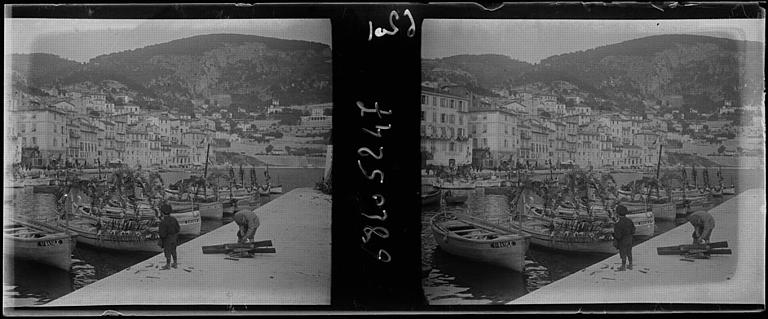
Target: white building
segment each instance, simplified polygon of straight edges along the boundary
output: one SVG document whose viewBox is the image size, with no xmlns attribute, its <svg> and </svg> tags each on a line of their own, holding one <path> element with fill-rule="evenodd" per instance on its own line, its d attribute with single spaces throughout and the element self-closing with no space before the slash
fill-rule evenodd
<svg viewBox="0 0 768 319">
<path fill-rule="evenodd" d="M 432 159 L 427 161 L 428 164 L 451 166 L 452 165 L 466 165 L 471 163 L 472 157 L 472 151 L 467 131 L 468 123 L 467 114 L 470 102 L 467 98 L 450 94 L 446 92 L 422 86 L 421 103 L 421 150 L 429 153 Z"/>
</svg>

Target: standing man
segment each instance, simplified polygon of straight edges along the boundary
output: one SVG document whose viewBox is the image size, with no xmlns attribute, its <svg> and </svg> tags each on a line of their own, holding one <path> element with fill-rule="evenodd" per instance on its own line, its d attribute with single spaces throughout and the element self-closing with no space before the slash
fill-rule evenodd
<svg viewBox="0 0 768 319">
<path fill-rule="evenodd" d="M 632 255 L 633 235 L 635 232 L 635 227 L 632 221 L 628 218 L 626 216 L 628 212 L 627 208 L 619 203 L 616 208 L 616 213 L 620 216 L 618 221 L 614 224 L 614 245 L 619 251 L 622 263 L 622 264 L 618 271 L 623 271 L 627 269 L 632 269 Z M 627 258 L 629 262 L 627 267 Z"/>
<path fill-rule="evenodd" d="M 175 217 L 171 216 L 172 208 L 167 202 L 163 202 L 160 209 L 163 215 L 162 220 L 159 226 L 159 234 L 166 259 L 166 265 L 160 269 L 166 270 L 170 268 L 170 267 L 177 268 L 177 254 L 176 250 L 180 228 L 178 221 Z M 171 265 L 171 259 L 173 259 L 173 263 Z"/>
<path fill-rule="evenodd" d="M 239 211 L 235 214 L 233 219 L 239 227 L 238 234 L 237 232 L 238 239 L 238 243 L 243 243 L 247 241 L 254 241 L 254 236 L 256 231 L 260 225 L 259 219 L 254 210 L 246 210 L 248 209 Z"/>
<path fill-rule="evenodd" d="M 692 235 L 693 239 L 693 244 L 698 244 L 702 243 L 709 244 L 711 234 L 715 226 L 715 221 L 713 217 L 705 211 L 698 211 L 691 214 L 688 218 L 689 222 L 693 225 L 694 231 Z"/>
</svg>

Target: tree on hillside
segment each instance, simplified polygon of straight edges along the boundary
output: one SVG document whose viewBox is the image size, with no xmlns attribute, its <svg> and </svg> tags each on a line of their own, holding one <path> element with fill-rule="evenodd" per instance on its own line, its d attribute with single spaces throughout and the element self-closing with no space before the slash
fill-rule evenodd
<svg viewBox="0 0 768 319">
<path fill-rule="evenodd" d="M 266 145 L 265 152 L 268 154 L 270 154 L 274 148 L 270 143 L 267 147 Z"/>
</svg>

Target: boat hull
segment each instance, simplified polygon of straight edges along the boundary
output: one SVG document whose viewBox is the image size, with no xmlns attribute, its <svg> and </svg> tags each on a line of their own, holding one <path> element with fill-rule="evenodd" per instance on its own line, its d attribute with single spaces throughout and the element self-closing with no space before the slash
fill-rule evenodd
<svg viewBox="0 0 768 319">
<path fill-rule="evenodd" d="M 471 240 L 457 235 L 453 232 L 446 232 L 433 222 L 432 227 L 433 236 L 440 248 L 449 254 L 471 260 L 495 265 L 510 269 L 515 271 L 522 272 L 525 264 L 525 255 L 529 246 L 529 241 L 527 237 L 516 235 L 500 235 L 498 238 L 489 240 Z"/>
<path fill-rule="evenodd" d="M 196 210 L 199 212 L 199 216 L 203 219 L 219 219 L 223 218 L 224 208 L 222 203 L 220 202 L 202 203 L 186 201 L 168 201 L 172 206 L 173 210 Z"/>
<path fill-rule="evenodd" d="M 123 251 L 150 252 L 162 252 L 162 248 L 158 247 L 158 240 L 146 240 L 132 241 L 116 240 L 100 237 L 96 232 L 94 225 L 95 221 L 88 218 L 77 218 L 70 220 L 68 226 L 62 221 L 59 226 L 67 227 L 71 231 L 77 234 L 76 239 L 78 243 L 96 248 Z"/>
<path fill-rule="evenodd" d="M 283 189 L 282 186 L 275 186 L 270 188 L 270 193 L 273 194 L 281 194 L 283 193 Z"/>
<path fill-rule="evenodd" d="M 223 206 L 221 202 L 214 202 L 212 203 L 200 203 L 198 204 L 200 216 L 203 219 L 221 219 L 223 216 Z"/>
<path fill-rule="evenodd" d="M 437 190 L 432 193 L 424 195 L 422 195 L 421 200 L 422 206 L 435 205 L 440 203 L 440 200 L 441 194 L 440 190 Z"/>
<path fill-rule="evenodd" d="M 532 245 L 558 250 L 573 252 L 595 253 L 612 254 L 618 253 L 618 251 L 613 245 L 613 241 L 576 242 L 561 240 L 551 235 L 538 233 L 525 230 L 516 225 L 511 225 L 513 229 L 517 229 L 526 234 L 531 236 L 530 241 Z"/>
<path fill-rule="evenodd" d="M 456 205 L 464 203 L 468 198 L 468 196 L 467 195 L 463 195 L 461 196 L 446 196 L 445 199 L 447 204 Z"/>
<path fill-rule="evenodd" d="M 672 202 L 668 203 L 660 204 L 653 204 L 651 205 L 654 216 L 655 219 L 660 220 L 675 220 L 677 213 L 676 204 Z"/>
<path fill-rule="evenodd" d="M 193 210 L 188 212 L 175 212 L 170 215 L 176 218 L 180 226 L 180 230 L 179 235 L 184 236 L 199 236 L 201 233 L 201 223 L 202 225 L 200 214 L 198 211 Z"/>
<path fill-rule="evenodd" d="M 633 223 L 635 227 L 635 231 L 634 236 L 653 236 L 655 229 L 654 214 L 651 212 L 644 212 L 646 213 L 631 214 L 627 214 L 626 217 L 630 219 Z"/>
<path fill-rule="evenodd" d="M 18 259 L 31 261 L 69 271 L 72 264 L 72 260 L 71 256 L 76 244 L 75 240 L 69 235 L 64 233 L 51 233 L 42 237 L 32 238 L 21 238 L 4 234 L 5 245 L 11 246 L 3 248 L 4 255 L 10 257 Z M 26 224 L 25 226 L 35 229 L 37 228 Z"/>
</svg>

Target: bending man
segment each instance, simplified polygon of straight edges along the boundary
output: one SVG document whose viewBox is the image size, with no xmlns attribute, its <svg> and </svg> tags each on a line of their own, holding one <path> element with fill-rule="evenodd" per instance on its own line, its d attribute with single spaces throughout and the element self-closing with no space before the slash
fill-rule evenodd
<svg viewBox="0 0 768 319">
<path fill-rule="evenodd" d="M 237 232 L 238 239 L 238 243 L 243 243 L 247 241 L 254 241 L 254 236 L 256 231 L 260 225 L 259 219 L 255 212 L 251 210 L 242 210 L 237 212 L 234 216 L 234 220 L 239 227 L 238 234 Z"/>
<path fill-rule="evenodd" d="M 711 234 L 715 226 L 715 220 L 710 214 L 705 211 L 698 211 L 691 214 L 688 218 L 689 222 L 694 226 L 694 231 L 692 235 L 694 244 L 698 244 L 703 243 L 709 244 Z"/>
</svg>

